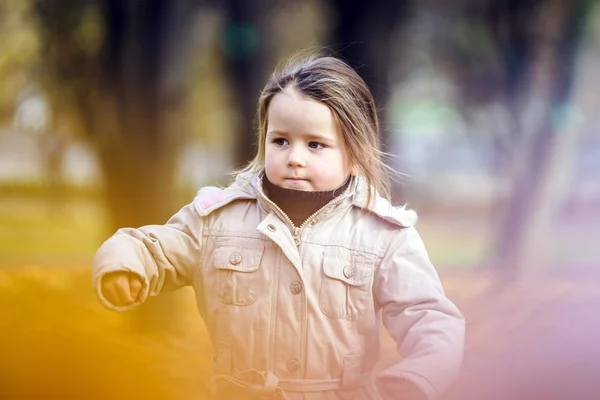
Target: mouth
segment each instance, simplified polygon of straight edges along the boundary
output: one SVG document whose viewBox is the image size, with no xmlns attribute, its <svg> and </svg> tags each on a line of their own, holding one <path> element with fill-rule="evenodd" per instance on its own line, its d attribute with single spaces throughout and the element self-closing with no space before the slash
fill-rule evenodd
<svg viewBox="0 0 600 400">
<path fill-rule="evenodd" d="M 297 181 L 303 181 L 307 180 L 302 178 L 296 177 L 289 177 L 291 178 L 286 178 L 286 180 Z"/>
</svg>

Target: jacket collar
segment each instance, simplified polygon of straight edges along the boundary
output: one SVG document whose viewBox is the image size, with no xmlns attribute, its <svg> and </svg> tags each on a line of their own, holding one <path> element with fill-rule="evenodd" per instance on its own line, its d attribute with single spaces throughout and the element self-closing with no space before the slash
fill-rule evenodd
<svg viewBox="0 0 600 400">
<path fill-rule="evenodd" d="M 198 193 L 194 202 L 196 208 L 201 216 L 206 216 L 216 209 L 220 208 L 235 200 L 242 199 L 256 199 L 260 207 L 268 213 L 272 208 L 271 204 L 267 201 L 262 188 L 262 171 L 258 173 L 244 172 L 238 174 L 234 182 L 225 189 L 214 187 L 204 187 Z M 372 200 L 367 204 L 368 193 L 366 181 L 363 177 L 359 176 L 354 178 L 343 196 L 344 200 L 336 203 L 334 207 L 328 211 L 340 210 L 350 206 L 358 207 L 376 215 L 389 222 L 401 227 L 409 227 L 414 225 L 418 219 L 415 211 L 408 209 L 404 206 L 394 206 L 388 201 L 376 193 Z"/>
<path fill-rule="evenodd" d="M 385 220 L 401 227 L 409 227 L 416 224 L 418 217 L 415 211 L 407 208 L 406 205 L 402 206 L 394 206 L 387 200 L 374 191 L 375 195 L 371 201 L 367 204 L 368 194 L 368 186 L 365 179 L 361 176 L 356 176 L 346 191 L 342 196 L 347 196 L 350 200 L 349 202 L 345 201 L 337 204 L 335 208 L 342 208 L 349 203 L 354 206 L 375 214 Z M 256 174 L 240 174 L 236 180 L 247 187 L 249 183 L 255 192 L 261 206 L 266 210 L 270 209 L 270 205 L 263 200 L 263 196 L 258 193 L 262 191 L 262 176 L 263 172 Z"/>
</svg>

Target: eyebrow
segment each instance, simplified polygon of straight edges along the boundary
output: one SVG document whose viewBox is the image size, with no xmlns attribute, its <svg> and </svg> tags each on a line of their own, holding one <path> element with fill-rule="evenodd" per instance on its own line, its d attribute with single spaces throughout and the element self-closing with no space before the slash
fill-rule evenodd
<svg viewBox="0 0 600 400">
<path fill-rule="evenodd" d="M 302 133 L 300 135 L 310 140 L 319 141 L 324 142 L 335 143 L 335 140 L 327 137 L 312 133 Z M 280 135 L 284 136 L 288 135 L 288 132 L 276 130 L 272 130 L 272 131 L 267 132 L 267 136 L 272 135 Z"/>
</svg>

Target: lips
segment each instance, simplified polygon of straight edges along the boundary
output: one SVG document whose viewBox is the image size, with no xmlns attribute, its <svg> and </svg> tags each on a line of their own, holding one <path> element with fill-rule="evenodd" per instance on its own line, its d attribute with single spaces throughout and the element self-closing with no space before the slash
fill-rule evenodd
<svg viewBox="0 0 600 400">
<path fill-rule="evenodd" d="M 286 178 L 286 179 L 294 181 L 304 181 L 307 179 L 296 177 L 288 177 L 290 178 Z"/>
</svg>

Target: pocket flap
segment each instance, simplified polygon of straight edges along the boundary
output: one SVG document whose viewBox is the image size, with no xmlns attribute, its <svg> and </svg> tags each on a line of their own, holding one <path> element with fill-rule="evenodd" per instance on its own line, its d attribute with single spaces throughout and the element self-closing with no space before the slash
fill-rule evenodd
<svg viewBox="0 0 600 400">
<path fill-rule="evenodd" d="M 323 270 L 326 276 L 342 281 L 352 286 L 362 286 L 369 282 L 373 271 L 373 265 L 366 261 L 358 260 L 355 258 L 342 258 L 325 256 L 323 263 Z"/>
<path fill-rule="evenodd" d="M 221 247 L 217 247 L 214 252 L 214 264 L 215 268 L 223 270 L 230 270 L 249 273 L 257 271 L 259 267 L 264 250 L 264 246 L 260 246 L 256 248 L 249 248 L 230 246 L 225 246 Z"/>
</svg>

